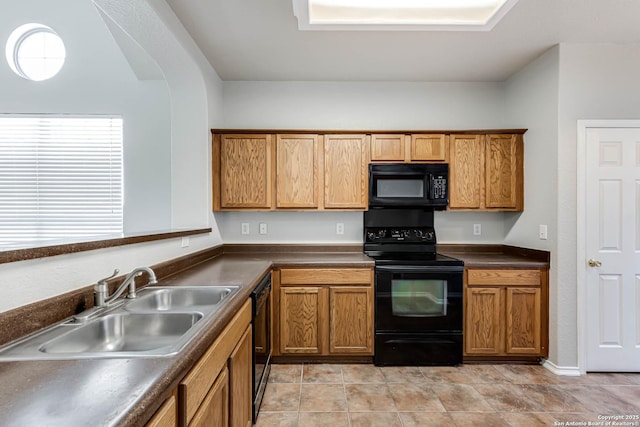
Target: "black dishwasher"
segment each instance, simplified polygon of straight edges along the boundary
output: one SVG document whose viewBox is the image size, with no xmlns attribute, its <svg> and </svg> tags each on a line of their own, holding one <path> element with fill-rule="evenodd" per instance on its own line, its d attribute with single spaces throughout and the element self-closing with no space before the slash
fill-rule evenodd
<svg viewBox="0 0 640 427">
<path fill-rule="evenodd" d="M 260 282 L 251 294 L 252 304 L 252 319 L 253 363 L 253 423 L 256 423 L 263 396 L 265 391 L 270 370 L 271 348 L 270 344 L 271 340 L 270 334 L 271 326 L 271 306 L 270 302 L 271 288 L 271 275 L 269 272 Z"/>
</svg>

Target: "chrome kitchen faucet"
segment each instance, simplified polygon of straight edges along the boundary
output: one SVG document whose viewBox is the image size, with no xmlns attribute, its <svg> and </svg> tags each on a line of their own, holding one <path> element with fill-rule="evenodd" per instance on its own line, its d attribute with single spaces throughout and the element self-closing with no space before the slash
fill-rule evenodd
<svg viewBox="0 0 640 427">
<path fill-rule="evenodd" d="M 108 296 L 108 288 L 107 281 L 115 276 L 119 273 L 119 269 L 115 269 L 113 274 L 106 278 L 99 280 L 94 287 L 95 302 L 94 303 L 95 307 L 104 307 L 109 305 L 113 301 L 119 297 L 128 286 L 129 289 L 126 298 L 131 299 L 136 298 L 136 292 L 135 277 L 142 275 L 145 271 L 149 276 L 148 286 L 158 283 L 154 271 L 148 267 L 137 267 L 128 274 L 112 296 Z"/>
</svg>

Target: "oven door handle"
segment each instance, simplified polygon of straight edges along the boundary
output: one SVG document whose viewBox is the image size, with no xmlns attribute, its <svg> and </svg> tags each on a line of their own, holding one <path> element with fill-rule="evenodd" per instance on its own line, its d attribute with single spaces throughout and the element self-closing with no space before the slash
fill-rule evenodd
<svg viewBox="0 0 640 427">
<path fill-rule="evenodd" d="M 444 338 L 422 338 L 418 339 L 393 339 L 384 342 L 391 344 L 448 344 L 454 342 L 453 340 Z"/>
<path fill-rule="evenodd" d="M 376 271 L 397 273 L 398 272 L 407 272 L 414 273 L 418 272 L 431 273 L 460 273 L 464 271 L 464 266 L 432 266 L 410 265 L 387 265 L 383 266 L 375 266 Z"/>
</svg>

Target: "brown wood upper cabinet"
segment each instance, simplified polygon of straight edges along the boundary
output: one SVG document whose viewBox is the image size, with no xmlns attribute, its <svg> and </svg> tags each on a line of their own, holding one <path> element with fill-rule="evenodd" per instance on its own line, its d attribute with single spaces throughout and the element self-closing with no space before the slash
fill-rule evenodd
<svg viewBox="0 0 640 427">
<path fill-rule="evenodd" d="M 480 135 L 454 134 L 449 136 L 450 166 L 450 180 L 449 209 L 456 210 L 485 210 L 522 211 L 524 207 L 523 140 L 521 134 L 494 134 Z"/>
<path fill-rule="evenodd" d="M 272 135 L 266 134 L 221 134 L 213 136 L 213 144 L 214 210 L 251 208 L 256 209 L 270 209 L 272 205 L 273 171 L 273 161 L 274 145 Z"/>
<path fill-rule="evenodd" d="M 276 208 L 306 208 L 313 209 L 318 208 L 320 188 L 319 181 L 320 160 L 319 137 L 315 134 L 292 135 L 288 134 L 280 135 L 276 135 Z"/>
<path fill-rule="evenodd" d="M 447 143 L 448 139 L 448 135 L 444 134 L 423 134 L 371 134 L 371 162 L 445 162 L 448 158 Z"/>
<path fill-rule="evenodd" d="M 524 209 L 523 130 L 480 131 L 476 134 L 464 133 L 448 133 L 410 132 L 324 134 L 311 131 L 290 132 L 285 130 L 257 133 L 232 130 L 227 133 L 213 133 L 213 210 L 366 210 L 368 206 L 368 162 L 425 163 L 448 162 L 450 171 L 449 194 L 449 210 L 520 211 Z"/>
<path fill-rule="evenodd" d="M 368 148 L 369 136 L 356 134 L 342 135 L 332 135 L 324 135 L 324 209 L 362 210 L 366 210 L 368 206 Z"/>
<path fill-rule="evenodd" d="M 369 135 L 359 134 L 338 135 L 334 134 L 321 135 L 308 133 L 294 134 L 213 134 L 213 210 L 367 210 L 368 198 Z"/>
</svg>

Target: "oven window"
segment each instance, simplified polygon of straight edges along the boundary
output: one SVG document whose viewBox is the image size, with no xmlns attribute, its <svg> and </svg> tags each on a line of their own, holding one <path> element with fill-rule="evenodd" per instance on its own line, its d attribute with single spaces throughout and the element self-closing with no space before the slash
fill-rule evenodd
<svg viewBox="0 0 640 427">
<path fill-rule="evenodd" d="M 447 304 L 447 280 L 411 280 L 399 279 L 397 280 L 392 280 L 391 286 L 392 308 L 393 315 L 397 316 L 412 317 L 422 317 L 445 316 Z"/>
<path fill-rule="evenodd" d="M 409 198 L 422 198 L 424 195 L 424 181 L 421 179 L 383 179 L 379 178 L 376 182 L 377 197 L 390 198 L 388 197 Z"/>
</svg>

